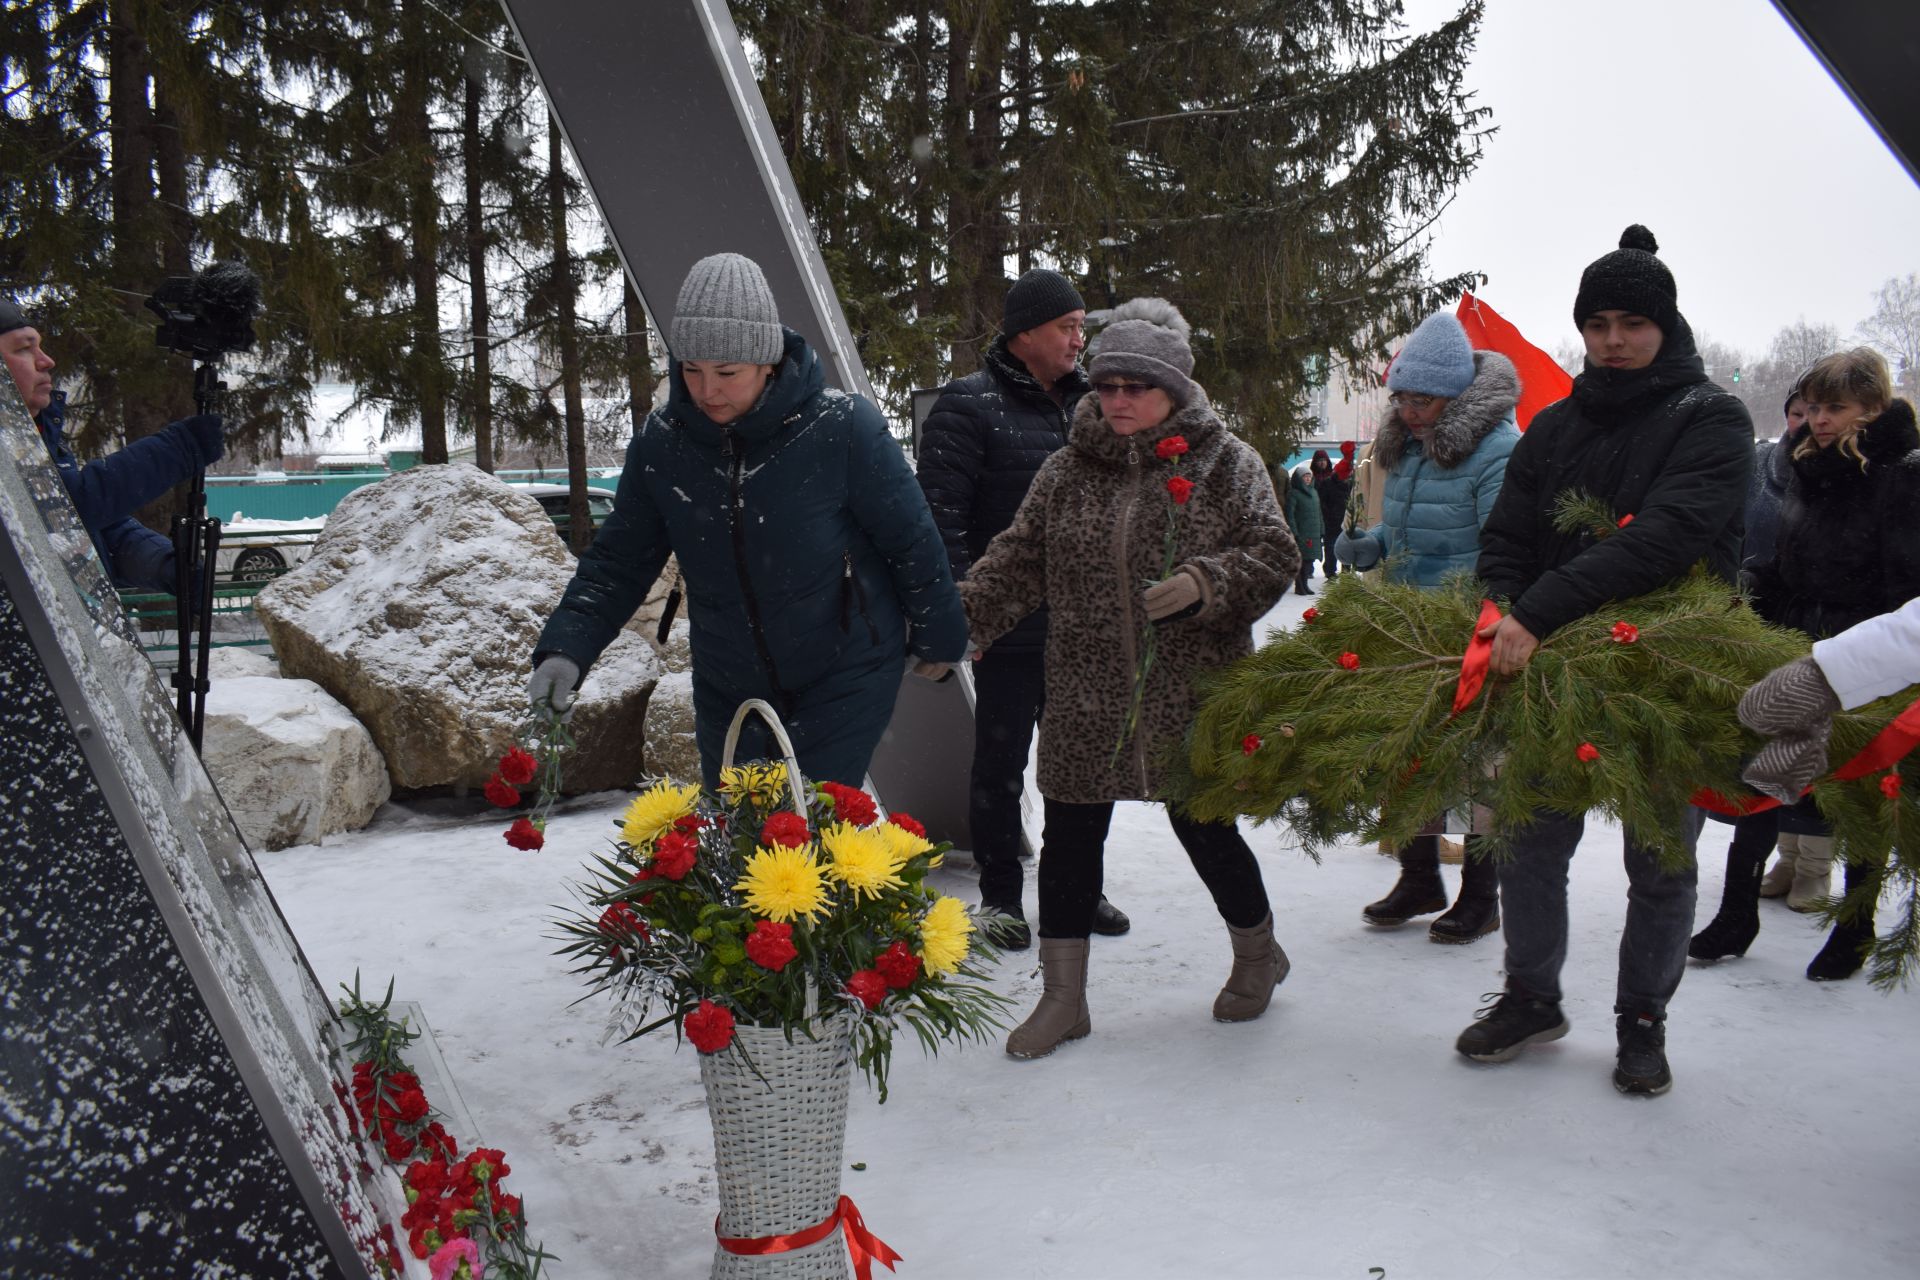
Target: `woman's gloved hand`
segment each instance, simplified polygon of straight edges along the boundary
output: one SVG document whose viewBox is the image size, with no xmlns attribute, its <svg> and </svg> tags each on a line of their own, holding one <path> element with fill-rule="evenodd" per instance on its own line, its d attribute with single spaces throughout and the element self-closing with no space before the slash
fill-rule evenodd
<svg viewBox="0 0 1920 1280">
<path fill-rule="evenodd" d="M 531 706 L 536 715 L 556 717 L 564 723 L 570 720 L 581 675 L 578 665 L 570 659 L 559 655 L 551 655 L 541 661 L 536 668 L 529 683 L 528 695 Z"/>
<path fill-rule="evenodd" d="M 1335 555 L 1339 562 L 1346 564 L 1357 570 L 1365 570 L 1374 567 L 1382 557 L 1383 549 L 1380 540 L 1367 533 L 1356 534 L 1343 531 L 1337 538 L 1334 545 Z"/>
<path fill-rule="evenodd" d="M 1147 588 L 1142 596 L 1149 621 L 1167 620 L 1197 611 L 1201 603 L 1201 585 L 1190 571 L 1181 570 Z"/>
</svg>

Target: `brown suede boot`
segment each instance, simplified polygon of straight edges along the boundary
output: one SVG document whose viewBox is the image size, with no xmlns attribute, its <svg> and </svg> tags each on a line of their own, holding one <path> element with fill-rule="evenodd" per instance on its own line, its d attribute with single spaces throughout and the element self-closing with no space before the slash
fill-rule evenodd
<svg viewBox="0 0 1920 1280">
<path fill-rule="evenodd" d="M 1270 912 L 1259 925 L 1245 929 L 1228 926 L 1234 958 L 1230 974 L 1212 1007 L 1216 1021 L 1239 1022 L 1257 1019 L 1267 1009 L 1273 991 L 1289 972 L 1290 962 L 1274 936 L 1273 920 Z"/>
<path fill-rule="evenodd" d="M 1048 1055 L 1064 1041 L 1086 1037 L 1090 1031 L 1090 1019 L 1085 996 L 1089 940 L 1085 938 L 1041 938 L 1039 942 L 1039 956 L 1043 971 L 1043 993 L 1033 1013 L 1006 1040 L 1007 1055 L 1030 1060 Z"/>
</svg>

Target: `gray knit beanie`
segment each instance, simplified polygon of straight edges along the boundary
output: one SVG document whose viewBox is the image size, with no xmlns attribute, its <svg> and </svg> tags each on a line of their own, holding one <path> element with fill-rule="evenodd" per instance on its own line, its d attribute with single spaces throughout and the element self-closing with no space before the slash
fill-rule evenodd
<svg viewBox="0 0 1920 1280">
<path fill-rule="evenodd" d="M 1192 399 L 1196 388 L 1190 377 L 1194 361 L 1188 339 L 1192 328 L 1172 303 L 1160 298 L 1134 298 L 1112 310 L 1108 322 L 1094 342 L 1089 374 L 1095 381 L 1116 376 L 1132 376 L 1162 389 L 1181 407 Z"/>
<path fill-rule="evenodd" d="M 1392 391 L 1450 398 L 1458 397 L 1472 384 L 1476 371 L 1471 344 L 1459 320 L 1451 313 L 1443 311 L 1429 316 L 1415 329 L 1391 364 L 1386 385 Z"/>
<path fill-rule="evenodd" d="M 680 289 L 671 328 L 670 348 L 679 361 L 700 360 L 775 366 L 784 357 L 785 341 L 774 298 L 760 267 L 753 260 L 736 253 L 721 253 L 701 259 L 690 270 Z"/>
</svg>

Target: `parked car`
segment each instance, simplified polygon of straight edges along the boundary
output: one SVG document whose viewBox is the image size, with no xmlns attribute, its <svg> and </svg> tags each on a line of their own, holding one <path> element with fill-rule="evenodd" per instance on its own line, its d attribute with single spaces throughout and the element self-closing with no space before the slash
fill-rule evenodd
<svg viewBox="0 0 1920 1280">
<path fill-rule="evenodd" d="M 563 541 L 567 539 L 570 525 L 569 508 L 569 487 L 563 484 L 535 483 L 515 483 L 511 487 L 528 494 L 536 499 L 554 522 L 556 529 Z M 615 495 L 613 491 L 589 487 L 587 493 L 590 520 L 596 533 L 613 510 Z"/>
<path fill-rule="evenodd" d="M 307 558 L 326 521 L 325 515 L 305 520 L 280 520 L 250 519 L 241 514 L 223 524 L 217 567 L 217 582 L 259 582 L 271 580 Z"/>
</svg>

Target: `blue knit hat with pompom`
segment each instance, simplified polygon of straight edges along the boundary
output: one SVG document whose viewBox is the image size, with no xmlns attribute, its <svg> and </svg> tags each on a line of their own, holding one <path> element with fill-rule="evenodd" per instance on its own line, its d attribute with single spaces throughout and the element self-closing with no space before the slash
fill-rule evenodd
<svg viewBox="0 0 1920 1280">
<path fill-rule="evenodd" d="M 1471 345 L 1461 324 L 1453 314 L 1441 311 L 1424 320 L 1409 338 L 1389 369 L 1387 384 L 1390 390 L 1451 398 L 1460 396 L 1474 380 L 1475 368 Z"/>
</svg>

